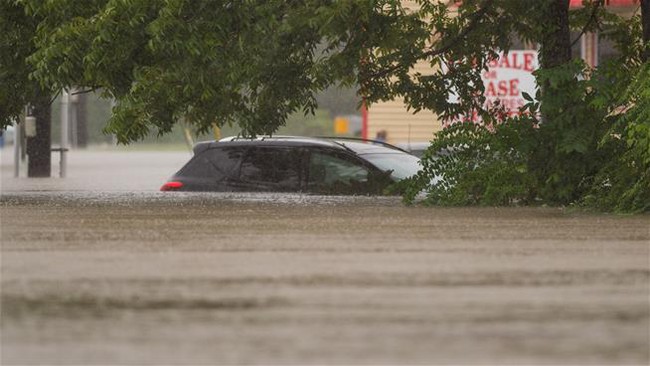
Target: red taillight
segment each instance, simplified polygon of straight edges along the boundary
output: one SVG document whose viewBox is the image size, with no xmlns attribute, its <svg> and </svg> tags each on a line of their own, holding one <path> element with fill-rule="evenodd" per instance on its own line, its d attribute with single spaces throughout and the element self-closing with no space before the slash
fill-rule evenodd
<svg viewBox="0 0 650 366">
<path fill-rule="evenodd" d="M 181 189 L 179 188 L 183 187 L 183 183 L 181 182 L 176 181 L 172 181 L 164 184 L 160 189 L 160 191 L 171 191 Z"/>
</svg>

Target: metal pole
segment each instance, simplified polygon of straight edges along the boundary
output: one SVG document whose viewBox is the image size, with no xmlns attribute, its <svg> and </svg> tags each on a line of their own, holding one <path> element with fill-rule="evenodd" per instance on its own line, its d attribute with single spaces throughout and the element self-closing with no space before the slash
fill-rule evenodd
<svg viewBox="0 0 650 366">
<path fill-rule="evenodd" d="M 78 95 L 74 93 L 76 93 L 78 89 L 71 89 L 69 95 L 69 120 L 70 126 L 69 130 L 70 130 L 69 138 L 71 143 L 71 148 L 78 148 L 78 126 L 77 117 L 78 109 L 77 111 L 78 101 Z"/>
<path fill-rule="evenodd" d="M 14 120 L 14 147 L 13 145 L 14 151 L 14 178 L 18 178 L 20 174 L 20 159 L 21 161 L 20 153 L 22 138 L 20 125 L 17 120 Z"/>
<path fill-rule="evenodd" d="M 68 147 L 69 121 L 69 95 L 64 89 L 61 94 L 61 136 L 60 169 L 60 177 L 65 179 L 66 175 L 67 157 L 66 155 Z"/>
<path fill-rule="evenodd" d="M 25 122 L 27 115 L 32 112 L 26 112 L 25 116 L 23 116 L 23 121 L 24 122 L 19 125 L 20 133 L 19 135 L 20 139 L 20 158 L 21 162 L 23 165 L 27 164 L 27 145 L 25 129 Z"/>
<path fill-rule="evenodd" d="M 114 96 L 111 100 L 111 117 L 113 116 L 115 107 L 116 107 L 117 103 L 117 102 Z M 118 144 L 118 140 L 116 135 L 114 133 L 112 136 L 112 142 L 113 146 L 117 146 Z"/>
</svg>

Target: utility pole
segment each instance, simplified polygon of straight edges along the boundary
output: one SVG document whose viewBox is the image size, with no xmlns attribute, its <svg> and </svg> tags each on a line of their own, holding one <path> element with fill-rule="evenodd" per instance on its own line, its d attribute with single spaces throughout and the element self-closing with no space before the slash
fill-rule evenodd
<svg viewBox="0 0 650 366">
<path fill-rule="evenodd" d="M 26 116 L 21 116 L 21 119 L 23 119 L 23 123 L 19 123 L 17 119 L 15 120 L 13 125 L 14 127 L 14 177 L 16 178 L 20 177 L 20 167 L 22 160 L 21 155 L 23 148 L 23 141 L 22 130 L 25 123 L 23 118 Z"/>
<path fill-rule="evenodd" d="M 72 89 L 67 92 L 68 96 L 68 142 L 72 148 L 77 148 L 78 142 L 77 138 L 78 136 L 78 122 L 77 118 L 78 110 L 77 112 L 78 102 L 78 95 L 74 93 L 76 93 L 76 89 Z"/>
<path fill-rule="evenodd" d="M 76 147 L 83 148 L 87 147 L 88 141 L 88 114 L 87 107 L 88 97 L 86 93 L 77 94 L 76 123 Z"/>
<path fill-rule="evenodd" d="M 61 145 L 58 150 L 60 153 L 60 177 L 65 179 L 67 172 L 67 152 L 69 148 L 69 135 L 70 131 L 69 127 L 70 117 L 70 94 L 67 90 L 62 90 L 61 95 Z"/>
</svg>

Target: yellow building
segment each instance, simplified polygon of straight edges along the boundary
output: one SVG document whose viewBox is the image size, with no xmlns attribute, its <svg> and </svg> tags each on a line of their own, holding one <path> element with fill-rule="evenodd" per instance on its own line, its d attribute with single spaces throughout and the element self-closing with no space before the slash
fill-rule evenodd
<svg viewBox="0 0 650 366">
<path fill-rule="evenodd" d="M 391 101 L 378 102 L 372 105 L 364 111 L 363 116 L 364 127 L 362 131 L 363 137 L 373 139 L 381 131 L 385 131 L 387 135 L 386 140 L 391 143 L 426 142 L 430 141 L 433 137 L 433 133 L 443 128 L 437 116 L 433 112 L 424 110 L 416 114 L 411 111 L 408 111 L 402 98 L 397 98 Z M 428 62 L 424 61 L 420 61 L 416 65 L 413 70 L 424 75 L 432 73 L 433 70 Z M 419 9 L 417 1 L 402 1 L 403 7 L 414 11 Z"/>
<path fill-rule="evenodd" d="M 437 115 L 430 111 L 423 110 L 415 114 L 411 111 L 407 111 L 403 98 L 397 98 L 391 101 L 378 102 L 370 106 L 365 113 L 364 117 L 367 127 L 365 138 L 375 138 L 380 131 L 385 131 L 387 135 L 386 141 L 393 143 L 422 142 L 429 142 L 433 136 L 433 133 L 442 129 L 442 125 L 439 121 Z M 422 73 L 431 72 L 431 68 L 426 62 L 421 62 L 416 66 L 415 71 Z"/>
</svg>

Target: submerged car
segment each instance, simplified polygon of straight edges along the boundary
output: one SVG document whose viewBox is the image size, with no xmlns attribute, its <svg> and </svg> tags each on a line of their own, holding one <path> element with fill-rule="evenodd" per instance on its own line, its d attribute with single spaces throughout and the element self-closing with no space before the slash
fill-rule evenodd
<svg viewBox="0 0 650 366">
<path fill-rule="evenodd" d="M 388 144 L 358 139 L 273 136 L 252 139 L 236 138 L 228 138 L 217 141 L 197 143 L 194 148 L 194 157 L 161 187 L 161 191 L 206 191 L 229 192 L 300 192 L 318 194 L 333 194 L 337 195 L 358 194 L 372 195 L 385 193 L 385 189 L 393 183 L 416 174 L 420 167 L 418 158 L 398 148 Z"/>
</svg>

